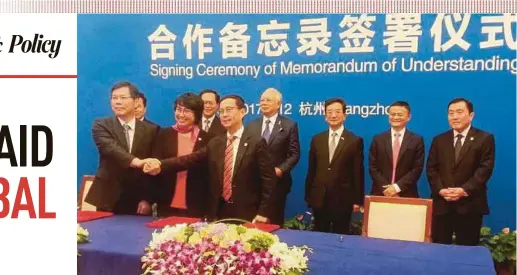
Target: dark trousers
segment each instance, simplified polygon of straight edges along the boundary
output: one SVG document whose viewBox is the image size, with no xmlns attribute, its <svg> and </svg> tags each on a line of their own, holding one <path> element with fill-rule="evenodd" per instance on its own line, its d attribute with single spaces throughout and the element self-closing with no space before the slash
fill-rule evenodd
<svg viewBox="0 0 517 275">
<path fill-rule="evenodd" d="M 245 220 L 251 222 L 254 218 L 256 214 L 249 211 L 246 211 L 240 207 L 236 203 L 223 201 L 222 197 L 219 201 L 219 203 L 216 215 L 218 220 L 223 219 L 232 219 L 230 218 Z"/>
<path fill-rule="evenodd" d="M 483 215 L 479 214 L 459 214 L 453 210 L 443 215 L 433 215 L 432 233 L 433 243 L 452 244 L 453 240 L 453 233 L 455 233 L 456 238 L 455 243 L 459 245 L 475 246 L 479 244 L 480 236 L 480 231 L 482 223 Z"/>
<path fill-rule="evenodd" d="M 288 192 L 287 192 L 283 190 L 279 190 L 276 192 L 274 192 L 275 196 L 275 200 L 273 206 L 270 217 L 270 223 L 278 225 L 283 226 L 285 217 L 285 209 Z"/>
<path fill-rule="evenodd" d="M 111 212 L 118 215 L 137 215 L 138 205 L 140 201 L 132 196 L 121 195 L 119 199 Z M 101 211 L 103 210 L 98 209 Z"/>
<path fill-rule="evenodd" d="M 341 202 L 340 204 L 334 199 L 327 195 L 325 199 L 325 202 L 322 208 L 313 209 L 314 213 L 314 231 L 333 233 L 342 234 L 349 234 L 350 228 L 351 215 L 353 211 L 353 204 L 345 202 Z"/>
</svg>

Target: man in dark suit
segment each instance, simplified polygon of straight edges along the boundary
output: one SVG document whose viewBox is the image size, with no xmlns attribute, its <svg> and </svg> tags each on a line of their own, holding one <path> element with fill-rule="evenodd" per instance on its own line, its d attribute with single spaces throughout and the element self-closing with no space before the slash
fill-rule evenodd
<svg viewBox="0 0 517 275">
<path fill-rule="evenodd" d="M 418 191 L 417 184 L 423 169 L 425 151 L 424 142 L 422 137 L 408 130 L 406 126 L 410 119 L 411 113 L 410 107 L 408 103 L 403 101 L 397 101 L 392 104 L 389 109 L 389 121 L 391 129 L 375 136 L 371 144 L 369 154 L 369 171 L 373 181 L 371 192 L 372 195 L 381 196 L 411 197 L 418 198 Z"/>
<path fill-rule="evenodd" d="M 432 193 L 433 203 L 433 219 L 432 238 L 435 243 L 451 244 L 454 232 L 456 236 L 456 243 L 460 245 L 478 245 L 483 216 L 490 213 L 487 198 L 487 183 L 491 176 L 494 168 L 495 146 L 494 135 L 471 126 L 474 115 L 474 108 L 471 102 L 463 98 L 458 98 L 451 101 L 448 106 L 448 120 L 452 129 L 435 137 L 432 142 L 427 163 L 427 173 Z"/>
<path fill-rule="evenodd" d="M 92 186 L 86 198 L 87 202 L 96 206 L 98 210 L 110 211 L 119 214 L 139 214 L 146 215 L 150 214 L 150 193 L 147 182 L 147 177 L 141 170 L 150 155 L 157 130 L 156 126 L 141 121 L 135 118 L 135 107 L 138 90 L 135 86 L 128 82 L 122 82 L 113 86 L 111 93 L 111 108 L 116 116 L 95 120 L 93 127 L 93 138 L 99 151 L 100 160 L 99 167 Z"/>
<path fill-rule="evenodd" d="M 146 118 L 145 116 L 147 104 L 147 99 L 145 95 L 141 92 L 138 93 L 137 102 L 135 108 L 135 115 L 136 119 L 158 126 L 158 125 L 151 121 Z"/>
<path fill-rule="evenodd" d="M 220 107 L 221 121 L 226 130 L 227 134 L 213 138 L 205 148 L 186 156 L 161 160 L 161 166 L 148 165 L 143 168 L 146 173 L 156 174 L 163 170 L 184 170 L 207 161 L 211 181 L 210 186 L 209 210 L 208 217 L 213 218 L 238 218 L 256 222 L 268 222 L 273 201 L 276 182 L 274 168 L 270 158 L 265 140 L 260 137 L 256 137 L 244 129 L 242 120 L 245 114 L 244 100 L 238 95 L 228 95 L 221 100 Z"/>
<path fill-rule="evenodd" d="M 248 123 L 247 128 L 255 137 L 263 137 L 266 141 L 275 168 L 275 172 L 278 179 L 276 189 L 276 196 L 271 215 L 271 223 L 281 225 L 283 225 L 284 219 L 284 213 L 287 197 L 291 189 L 292 184 L 291 171 L 298 162 L 300 155 L 300 149 L 297 123 L 289 118 L 279 115 L 279 111 L 282 101 L 282 96 L 280 92 L 273 88 L 267 88 L 261 96 L 260 105 L 263 117 L 255 120 Z"/>
<path fill-rule="evenodd" d="M 215 136 L 224 135 L 226 132 L 225 126 L 224 128 L 219 118 L 216 113 L 219 108 L 220 100 L 220 96 L 216 91 L 212 90 L 206 89 L 199 94 L 204 103 L 203 117 L 200 123 L 200 128 L 205 131 Z"/>
<path fill-rule="evenodd" d="M 364 174 L 363 139 L 346 130 L 343 125 L 345 117 L 346 103 L 341 99 L 335 98 L 325 101 L 325 117 L 329 126 L 328 130 L 313 136 L 310 147 L 309 158 L 309 165 L 306 180 L 306 189 L 305 200 L 314 211 L 315 225 L 315 231 L 348 234 L 352 211 L 359 208 L 364 199 Z"/>
</svg>

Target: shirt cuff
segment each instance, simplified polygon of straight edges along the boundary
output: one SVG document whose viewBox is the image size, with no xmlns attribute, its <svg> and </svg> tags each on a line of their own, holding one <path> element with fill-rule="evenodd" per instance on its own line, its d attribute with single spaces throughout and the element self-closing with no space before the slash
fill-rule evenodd
<svg viewBox="0 0 517 275">
<path fill-rule="evenodd" d="M 400 186 L 399 188 L 398 184 L 394 183 L 393 185 L 397 193 L 400 193 L 401 191 Z"/>
</svg>

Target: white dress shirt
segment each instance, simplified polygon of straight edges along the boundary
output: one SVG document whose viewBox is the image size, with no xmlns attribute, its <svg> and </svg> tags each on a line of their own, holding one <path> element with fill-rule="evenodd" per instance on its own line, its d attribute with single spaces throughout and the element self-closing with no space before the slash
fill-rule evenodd
<svg viewBox="0 0 517 275">
<path fill-rule="evenodd" d="M 404 128 L 400 131 L 398 132 L 392 128 L 391 129 L 391 136 L 392 148 L 394 148 L 395 141 L 396 137 L 395 135 L 396 133 L 400 134 L 399 140 L 401 146 L 402 142 L 406 129 L 407 128 Z M 393 183 L 394 187 L 397 193 L 400 193 L 401 191 L 401 190 L 397 183 Z M 399 152 L 400 154 L 400 151 Z"/>
<path fill-rule="evenodd" d="M 335 138 L 335 149 L 337 148 L 337 144 L 338 146 L 342 134 L 344 130 L 344 126 L 342 124 L 340 128 L 339 128 L 335 131 L 330 128 L 329 129 L 329 137 L 328 141 L 329 155 L 329 164 L 331 160 L 330 157 L 330 151 L 331 143 L 333 138 L 332 137 L 334 133 L 338 133 L 337 134 Z M 335 155 L 335 150 L 334 153 Z M 333 156 L 332 157 L 333 159 Z"/>
<path fill-rule="evenodd" d="M 119 118 L 118 119 L 125 131 L 124 125 L 128 124 L 130 127 L 129 131 L 128 129 L 129 139 L 129 145 L 128 143 L 129 152 L 133 151 L 132 150 L 132 146 L 135 130 L 136 119 L 134 116 L 130 121 L 126 122 Z M 125 133 L 124 131 L 124 135 L 125 137 Z"/>
<path fill-rule="evenodd" d="M 466 129 L 461 132 L 462 136 L 461 142 L 462 146 L 464 145 L 467 135 L 471 127 L 471 125 L 469 125 Z M 455 146 L 455 142 L 456 144 L 458 134 L 461 134 L 455 130 L 453 130 L 454 133 L 453 146 Z"/>
<path fill-rule="evenodd" d="M 271 135 L 274 126 L 276 122 L 278 115 L 278 113 L 277 113 L 269 118 L 265 117 L 267 116 L 263 116 L 262 128 L 261 132 L 263 136 L 263 134 L 266 128 L 266 122 L 268 119 L 270 120 L 269 127 L 270 133 Z"/>
<path fill-rule="evenodd" d="M 213 121 L 215 117 L 215 114 L 209 118 L 205 118 L 204 115 L 202 119 L 202 124 L 201 126 L 202 130 L 205 130 L 205 126 L 208 120 L 207 132 L 209 130 Z"/>
</svg>

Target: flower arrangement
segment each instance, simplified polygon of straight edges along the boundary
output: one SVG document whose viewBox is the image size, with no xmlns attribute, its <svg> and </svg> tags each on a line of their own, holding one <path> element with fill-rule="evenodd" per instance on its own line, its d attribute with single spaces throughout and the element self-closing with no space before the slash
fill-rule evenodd
<svg viewBox="0 0 517 275">
<path fill-rule="evenodd" d="M 189 225 L 181 224 L 174 226 L 167 226 L 159 232 L 155 231 L 152 235 L 152 239 L 141 258 L 143 274 L 287 274 L 302 274 L 308 270 L 306 251 L 312 251 L 307 247 L 289 247 L 284 243 L 280 242 L 278 236 L 252 228 L 247 228 L 241 225 L 221 223 L 207 223 L 201 222 Z"/>
<path fill-rule="evenodd" d="M 312 214 L 312 213 L 307 211 L 306 213 L 296 215 L 296 216 L 284 222 L 283 227 L 287 229 L 300 230 L 306 230 L 311 231 L 313 228 L 313 222 L 314 218 Z"/>
<path fill-rule="evenodd" d="M 511 232 L 509 228 L 505 228 L 500 232 L 496 234 L 492 234 L 490 227 L 482 227 L 480 233 L 481 237 L 480 240 L 480 244 L 488 248 L 491 253 L 496 266 L 501 267 L 507 269 L 511 274 L 515 274 L 516 256 L 516 240 L 517 232 L 515 231 Z"/>
<path fill-rule="evenodd" d="M 301 213 L 290 219 L 285 221 L 283 225 L 283 228 L 294 230 L 303 230 L 312 231 L 314 228 L 314 217 L 312 213 L 308 211 L 304 212 L 306 213 L 301 214 Z M 361 207 L 352 213 L 350 224 L 350 234 L 355 235 L 362 235 L 363 217 L 364 209 L 365 208 Z"/>
</svg>

